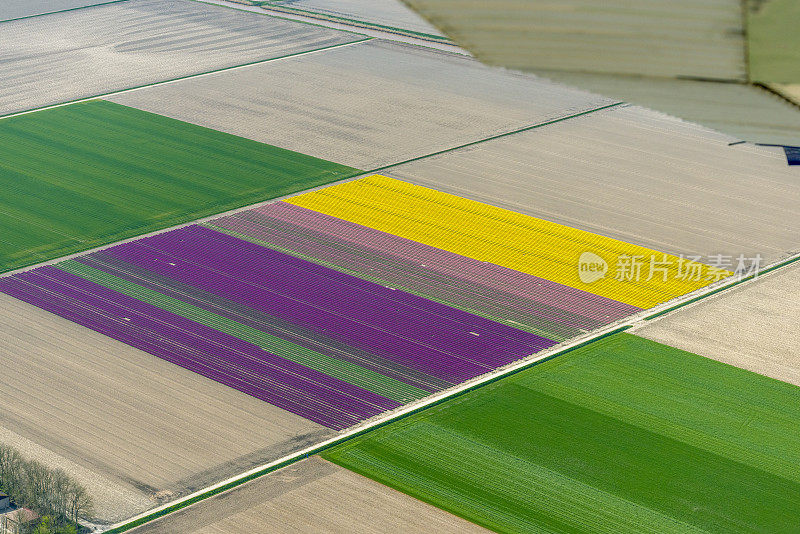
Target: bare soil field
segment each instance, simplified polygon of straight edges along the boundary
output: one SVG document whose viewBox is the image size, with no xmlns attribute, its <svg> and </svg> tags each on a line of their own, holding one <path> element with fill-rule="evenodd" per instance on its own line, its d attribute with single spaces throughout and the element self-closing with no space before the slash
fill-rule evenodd
<svg viewBox="0 0 800 534">
<path fill-rule="evenodd" d="M 376 534 L 390 532 L 415 533 L 431 532 L 442 533 L 475 533 L 488 531 L 465 520 L 317 457 L 313 457 L 243 485 L 233 490 L 169 515 L 154 522 L 132 530 L 131 534 L 170 534 L 179 532 L 189 534 L 237 534 L 245 532 L 249 534 L 298 533 L 351 533 Z"/>
<path fill-rule="evenodd" d="M 359 40 L 359 35 L 188 0 L 130 0 L 121 2 L 3 23 L 0 27 L 0 79 L 7 81 L 0 90 L 0 114 L 7 114 L 213 70 Z"/>
<path fill-rule="evenodd" d="M 333 431 L 95 332 L 0 293 L 0 358 L 5 366 L 0 378 L 0 413 L 0 440 L 19 447 L 28 456 L 67 470 L 87 486 L 97 503 L 98 522 L 111 522 L 124 519 L 169 499 L 191 492 L 334 435 Z"/>
<path fill-rule="evenodd" d="M 634 334 L 800 386 L 800 331 L 797 327 L 797 319 L 800 315 L 800 266 L 795 265 L 771 273 L 759 279 L 704 300 L 690 307 L 653 321 L 633 330 Z"/>
<path fill-rule="evenodd" d="M 734 140 L 744 140 L 760 143 L 794 145 L 798 144 L 798 125 L 800 118 L 797 107 L 761 88 L 752 85 L 687 79 L 621 78 L 617 76 L 576 72 L 562 72 L 549 71 L 540 73 L 543 77 L 602 94 L 611 95 L 631 103 L 660 111 L 734 136 Z"/>
<path fill-rule="evenodd" d="M 796 104 L 800 105 L 800 84 L 774 84 L 770 87 L 778 91 L 786 98 L 790 100 Z"/>
<path fill-rule="evenodd" d="M 265 3 L 262 7 L 269 8 L 275 6 L 336 17 L 365 22 L 437 36 L 442 36 L 441 32 L 420 16 L 407 7 L 399 0 L 371 0 L 367 2 L 359 0 L 272 0 Z"/>
<path fill-rule="evenodd" d="M 373 39 L 363 43 L 148 88 L 108 97 L 112 101 L 366 170 L 406 160 L 611 103 L 613 101 L 533 77 L 489 68 L 465 56 Z"/>
<path fill-rule="evenodd" d="M 0 5 L 0 21 L 4 21 L 24 17 L 42 14 L 94 5 L 108 2 L 110 0 L 4 0 Z"/>
<path fill-rule="evenodd" d="M 654 112 L 631 106 L 611 108 L 396 167 L 387 172 L 389 176 L 672 254 L 701 255 L 704 262 L 713 254 L 754 256 L 758 252 L 768 263 L 800 248 L 800 175 L 795 167 L 788 167 L 783 152 L 747 144 L 729 145 L 732 139 L 716 132 Z"/>
</svg>

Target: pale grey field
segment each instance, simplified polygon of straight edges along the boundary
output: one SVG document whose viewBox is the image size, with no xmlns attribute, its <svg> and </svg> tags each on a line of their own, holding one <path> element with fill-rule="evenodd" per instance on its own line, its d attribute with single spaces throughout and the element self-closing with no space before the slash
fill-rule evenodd
<svg viewBox="0 0 800 534">
<path fill-rule="evenodd" d="M 0 376 L 0 441 L 20 447 L 26 455 L 67 470 L 86 485 L 98 505 L 98 521 L 109 522 L 125 519 L 169 499 L 192 492 L 336 434 L 331 430 L 20 301 L 0 294 L 0 356 L 4 369 Z"/>
<path fill-rule="evenodd" d="M 110 0 L 3 0 L 0 3 L 0 21 L 2 21 L 35 15 L 50 13 L 63 10 L 72 9 L 108 2 Z"/>
<path fill-rule="evenodd" d="M 543 77 L 550 78 L 566 84 L 613 97 L 638 105 L 663 112 L 731 135 L 739 139 L 755 143 L 794 145 L 800 144 L 800 109 L 762 88 L 751 85 L 736 83 L 722 83 L 692 79 L 647 78 L 625 77 L 603 74 L 549 71 L 540 73 Z"/>
<path fill-rule="evenodd" d="M 277 6 L 291 8 L 362 21 L 423 33 L 440 36 L 441 32 L 398 0 L 274 0 L 263 6 L 269 8 L 271 3 Z"/>
<path fill-rule="evenodd" d="M 489 68 L 463 56 L 373 39 L 359 44 L 253 66 L 111 96 L 109 100 L 363 169 L 369 170 L 603 105 L 611 100 L 530 77 Z"/>
<path fill-rule="evenodd" d="M 6 82 L 0 88 L 0 114 L 6 114 L 242 64 L 352 41 L 363 38 L 354 34 L 188 0 L 129 0 L 124 2 L 92 7 L 0 24 L 0 78 Z"/>
<path fill-rule="evenodd" d="M 759 252 L 767 263 L 800 248 L 800 167 L 788 167 L 781 151 L 750 145 L 727 146 L 732 139 L 696 125 L 633 106 L 612 108 L 390 169 L 390 176 L 669 253 L 708 256 L 716 254 L 753 256 Z"/>
<path fill-rule="evenodd" d="M 737 0 L 672 0 L 668 2 L 619 0 L 592 1 L 582 0 L 539 1 L 521 0 L 483 1 L 477 0 L 404 0 L 417 12 L 447 31 L 450 37 L 487 63 L 534 71 L 604 72 L 619 75 L 672 78 L 679 77 L 725 80 L 746 80 L 744 4 Z M 748 8 L 757 11 L 756 3 Z"/>
<path fill-rule="evenodd" d="M 797 325 L 800 314 L 800 264 L 778 270 L 729 291 L 707 298 L 694 305 L 636 328 L 630 332 L 647 338 L 794 384 L 800 385 L 800 330 Z"/>
<path fill-rule="evenodd" d="M 308 459 L 255 480 L 228 492 L 169 515 L 154 522 L 132 530 L 131 534 L 171 534 L 175 533 L 198 534 L 349 533 L 370 534 L 395 533 L 470 533 L 489 532 L 482 528 L 430 505 L 316 457 Z"/>
</svg>

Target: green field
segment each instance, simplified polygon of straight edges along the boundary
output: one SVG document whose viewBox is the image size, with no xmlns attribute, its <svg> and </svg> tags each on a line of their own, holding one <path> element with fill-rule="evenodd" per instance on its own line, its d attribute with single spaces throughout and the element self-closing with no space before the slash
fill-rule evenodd
<svg viewBox="0 0 800 534">
<path fill-rule="evenodd" d="M 327 459 L 496 531 L 510 532 L 799 532 L 800 512 L 800 388 L 628 334 L 617 334 L 345 443 L 323 455 Z"/>
<path fill-rule="evenodd" d="M 800 20 L 800 3 L 796 0 L 753 0 L 748 3 L 747 24 L 749 75 L 750 80 L 754 82 L 800 84 L 800 32 L 797 25 Z"/>
<path fill-rule="evenodd" d="M 105 101 L 90 101 L 3 119 L 0 124 L 0 272 L 76 252 L 267 199 L 285 195 L 362 173 L 355 169 L 261 143 Z"/>
</svg>

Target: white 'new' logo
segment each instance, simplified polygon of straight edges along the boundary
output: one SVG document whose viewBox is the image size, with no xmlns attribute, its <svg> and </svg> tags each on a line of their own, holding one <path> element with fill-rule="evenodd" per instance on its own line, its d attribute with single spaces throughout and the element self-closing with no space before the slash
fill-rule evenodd
<svg viewBox="0 0 800 534">
<path fill-rule="evenodd" d="M 579 258 L 578 272 L 581 282 L 589 284 L 603 278 L 607 272 L 608 268 L 607 262 L 601 257 L 596 254 L 587 251 L 582 253 Z"/>
</svg>

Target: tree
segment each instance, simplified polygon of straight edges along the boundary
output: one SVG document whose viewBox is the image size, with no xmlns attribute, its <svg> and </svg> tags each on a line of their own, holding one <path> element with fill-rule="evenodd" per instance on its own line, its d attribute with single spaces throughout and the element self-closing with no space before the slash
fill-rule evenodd
<svg viewBox="0 0 800 534">
<path fill-rule="evenodd" d="M 55 525 L 53 523 L 52 518 L 48 516 L 44 516 L 37 526 L 33 530 L 30 534 L 53 534 L 55 529 Z"/>
<path fill-rule="evenodd" d="M 33 460 L 25 460 L 14 447 L 0 444 L 0 489 L 6 492 L 14 503 L 34 511 L 42 518 L 32 532 L 36 534 L 74 534 L 78 519 L 89 518 L 93 511 L 93 503 L 85 488 L 61 469 L 51 469 L 40 462 Z"/>
<path fill-rule="evenodd" d="M 21 479 L 24 469 L 23 465 L 24 461 L 18 451 L 12 447 L 6 445 L 0 444 L 0 487 L 4 492 L 8 494 L 12 501 L 20 502 L 24 488 Z"/>
<path fill-rule="evenodd" d="M 80 518 L 90 518 L 93 512 L 93 503 L 91 498 L 85 488 L 76 482 L 71 480 L 66 495 L 68 497 L 67 502 L 66 516 L 76 524 Z"/>
</svg>

